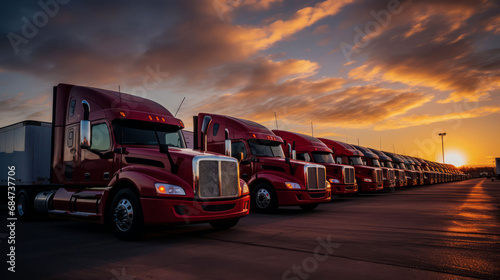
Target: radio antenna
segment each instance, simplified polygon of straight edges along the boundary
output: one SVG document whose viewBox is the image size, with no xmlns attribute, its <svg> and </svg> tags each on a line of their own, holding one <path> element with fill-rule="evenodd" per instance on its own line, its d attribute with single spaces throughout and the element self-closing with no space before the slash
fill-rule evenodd
<svg viewBox="0 0 500 280">
<path fill-rule="evenodd" d="M 312 137 L 314 137 L 313 123 L 311 120 L 311 129 Z"/>
<path fill-rule="evenodd" d="M 185 99 L 185 97 L 184 97 L 181 102 L 174 116 L 175 118 L 180 109 Z"/>
</svg>

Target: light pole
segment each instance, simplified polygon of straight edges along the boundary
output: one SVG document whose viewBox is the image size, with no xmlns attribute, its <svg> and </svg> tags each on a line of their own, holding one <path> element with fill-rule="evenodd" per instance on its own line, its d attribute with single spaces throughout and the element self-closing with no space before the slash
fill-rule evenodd
<svg viewBox="0 0 500 280">
<path fill-rule="evenodd" d="M 440 136 L 441 136 L 442 140 L 442 151 L 443 161 L 443 165 L 445 162 L 444 147 L 444 142 L 443 137 L 447 135 L 446 134 L 445 132 L 437 134 Z"/>
</svg>

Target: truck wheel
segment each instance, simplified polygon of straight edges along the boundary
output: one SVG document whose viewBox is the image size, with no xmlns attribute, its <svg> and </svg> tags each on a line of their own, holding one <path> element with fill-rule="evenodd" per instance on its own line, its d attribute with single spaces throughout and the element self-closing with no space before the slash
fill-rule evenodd
<svg viewBox="0 0 500 280">
<path fill-rule="evenodd" d="M 139 239 L 143 234 L 144 227 L 143 216 L 140 202 L 136 195 L 129 189 L 120 189 L 113 198 L 108 218 L 109 224 L 113 233 L 118 239 L 130 241 Z"/>
<path fill-rule="evenodd" d="M 263 212 L 269 212 L 274 210 L 278 208 L 278 201 L 276 193 L 274 189 L 265 183 L 260 183 L 253 189 L 251 197 L 251 210 Z"/>
<path fill-rule="evenodd" d="M 234 226 L 238 223 L 239 219 L 240 218 L 236 218 L 227 220 L 213 221 L 209 223 L 209 224 L 216 229 L 221 230 L 228 229 Z"/>
<path fill-rule="evenodd" d="M 304 210 L 307 211 L 311 211 L 315 209 L 319 204 L 317 203 L 311 203 L 313 204 L 308 204 L 300 205 L 299 207 Z"/>
<path fill-rule="evenodd" d="M 23 190 L 19 191 L 16 197 L 17 198 L 16 207 L 16 214 L 18 219 L 22 221 L 29 221 L 34 219 L 35 215 L 34 202 L 31 198 L 31 197 L 26 190 L 22 189 Z"/>
</svg>

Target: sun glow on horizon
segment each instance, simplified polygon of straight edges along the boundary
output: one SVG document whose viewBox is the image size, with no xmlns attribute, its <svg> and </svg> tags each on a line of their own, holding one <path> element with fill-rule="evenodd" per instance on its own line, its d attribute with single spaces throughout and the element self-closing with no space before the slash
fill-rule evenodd
<svg viewBox="0 0 500 280">
<path fill-rule="evenodd" d="M 448 152 L 445 151 L 445 161 L 447 164 L 451 164 L 457 167 L 460 167 L 466 164 L 466 158 L 463 152 L 455 150 L 452 150 Z"/>
</svg>

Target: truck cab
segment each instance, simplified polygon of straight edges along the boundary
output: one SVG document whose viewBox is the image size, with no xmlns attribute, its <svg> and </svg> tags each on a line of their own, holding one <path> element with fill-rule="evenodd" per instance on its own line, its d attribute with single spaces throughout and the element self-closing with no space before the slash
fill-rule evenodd
<svg viewBox="0 0 500 280">
<path fill-rule="evenodd" d="M 395 170 L 396 180 L 396 187 L 404 187 L 408 185 L 407 177 L 405 172 L 406 168 L 403 160 L 399 155 L 392 153 L 384 151 L 383 152 L 384 154 L 391 158 L 393 166 Z"/>
<path fill-rule="evenodd" d="M 416 171 L 413 165 L 410 161 L 409 159 L 402 155 L 399 155 L 400 157 L 404 162 L 405 174 L 407 178 L 408 187 L 409 186 L 414 186 L 418 185 L 418 176 Z"/>
<path fill-rule="evenodd" d="M 357 193 L 358 189 L 355 179 L 355 168 L 349 165 L 335 163 L 332 155 L 332 151 L 322 142 L 318 139 L 307 135 L 281 130 L 272 130 L 272 132 L 284 140 L 282 146 L 285 150 L 285 154 L 292 158 L 307 162 L 312 162 L 325 166 L 326 170 L 327 179 L 331 185 L 332 193 L 337 195 Z M 288 150 L 285 143 L 292 144 L 292 155 L 288 155 Z"/>
<path fill-rule="evenodd" d="M 389 190 L 396 187 L 396 179 L 394 173 L 394 168 L 392 168 L 392 164 L 389 162 L 390 166 L 383 164 L 388 160 L 381 160 L 381 156 L 380 156 L 369 149 L 364 147 L 353 145 L 357 150 L 363 153 L 363 164 L 370 166 L 382 168 L 384 184 L 384 188 Z M 384 156 L 388 159 L 390 157 Z"/>
<path fill-rule="evenodd" d="M 298 206 L 306 210 L 312 210 L 320 203 L 329 202 L 331 198 L 331 190 L 330 185 L 326 179 L 326 168 L 322 165 L 295 160 L 285 156 L 282 147 L 284 143 L 282 139 L 264 126 L 251 121 L 223 115 L 201 113 L 193 117 L 194 129 L 194 147 L 206 151 L 230 155 L 240 161 L 240 177 L 249 184 L 251 195 L 251 206 L 254 211 L 271 211 L 280 206 Z"/>
<path fill-rule="evenodd" d="M 354 148 L 352 145 L 338 141 L 322 138 L 317 138 L 320 140 L 329 148 L 332 150 L 335 161 L 338 164 L 345 164 L 353 166 L 355 169 L 355 175 L 358 186 L 360 192 L 371 192 L 383 190 L 383 172 L 381 168 L 377 167 L 371 167 L 364 165 L 362 159 L 363 153 Z"/>
<path fill-rule="evenodd" d="M 52 132 L 51 183 L 42 192 L 34 193 L 26 192 L 25 203 L 17 206 L 24 213 L 34 207 L 40 212 L 84 219 L 109 224 L 114 234 L 120 239 L 137 239 L 143 231 L 143 225 L 168 225 L 207 222 L 218 228 L 225 228 L 235 225 L 239 218 L 249 214 L 249 190 L 245 182 L 239 179 L 239 162 L 230 157 L 187 149 L 182 132 L 184 124 L 161 105 L 150 100 L 128 94 L 95 88 L 61 84 L 54 88 Z"/>
<path fill-rule="evenodd" d="M 412 157 L 408 156 L 404 156 L 408 161 L 411 166 L 413 171 L 415 171 L 416 177 L 416 185 L 423 185 L 424 183 L 424 173 L 422 169 L 421 170 L 421 165 L 419 161 L 416 160 Z"/>
<path fill-rule="evenodd" d="M 430 169 L 429 165 L 425 160 L 418 158 L 414 158 L 414 159 L 419 161 L 421 165 L 421 167 L 424 173 L 424 184 L 430 185 L 436 183 L 436 173 Z"/>
</svg>

